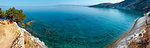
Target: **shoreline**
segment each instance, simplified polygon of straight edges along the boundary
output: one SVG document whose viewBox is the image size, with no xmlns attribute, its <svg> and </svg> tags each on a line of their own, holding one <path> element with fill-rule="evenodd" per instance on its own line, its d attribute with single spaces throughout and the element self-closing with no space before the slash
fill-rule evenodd
<svg viewBox="0 0 150 48">
<path fill-rule="evenodd" d="M 19 25 L 15 22 L 10 23 L 10 21 L 8 20 L 2 20 L 4 21 L 0 21 L 0 29 L 1 27 L 0 32 L 0 38 L 1 36 L 0 40 L 1 38 L 0 46 L 3 48 L 31 48 L 29 47 L 33 48 L 31 47 L 38 48 L 48 48 L 43 41 L 42 41 L 37 37 L 36 37 L 31 34 L 30 35 L 30 31 L 29 33 L 26 29 L 19 27 L 21 26 L 17 26 Z"/>
<path fill-rule="evenodd" d="M 126 32 L 121 35 L 116 39 L 111 42 L 111 44 L 107 45 L 106 44 L 106 48 L 115 48 L 116 45 L 124 38 L 130 33 L 131 33 L 137 23 L 137 22 L 139 19 L 138 17 L 134 22 L 131 28 Z"/>
<path fill-rule="evenodd" d="M 29 34 L 31 36 L 28 36 L 30 39 L 35 41 L 35 43 L 36 41 L 38 45 L 39 43 L 39 48 L 48 48 L 45 44 L 45 42 L 41 41 L 39 38 L 34 36 L 25 29 L 23 28 L 19 28 L 22 29 L 23 32 Z"/>
<path fill-rule="evenodd" d="M 147 18 L 146 13 L 144 16 L 137 19 L 135 21 L 133 25 L 130 30 L 122 35 L 120 36 L 122 37 L 120 37 L 112 44 L 110 48 L 128 48 L 128 44 L 133 40 L 137 40 L 141 38 L 143 35 L 143 34 L 145 31 L 146 22 Z M 138 36 L 141 34 L 142 34 L 142 36 Z"/>
</svg>

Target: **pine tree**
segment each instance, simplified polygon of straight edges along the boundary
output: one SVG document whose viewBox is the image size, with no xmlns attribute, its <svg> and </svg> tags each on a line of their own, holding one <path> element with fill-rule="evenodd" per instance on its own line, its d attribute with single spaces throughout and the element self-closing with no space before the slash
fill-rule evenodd
<svg viewBox="0 0 150 48">
<path fill-rule="evenodd" d="M 4 11 L 2 11 L 1 7 L 0 10 L 0 20 L 5 18 L 5 14 Z"/>
<path fill-rule="evenodd" d="M 23 12 L 23 10 L 19 10 L 14 8 L 10 8 L 8 11 L 7 9 L 5 15 L 6 13 L 6 19 L 8 19 L 12 22 L 17 22 L 21 27 L 25 27 L 24 20 L 26 20 L 26 16 Z"/>
</svg>

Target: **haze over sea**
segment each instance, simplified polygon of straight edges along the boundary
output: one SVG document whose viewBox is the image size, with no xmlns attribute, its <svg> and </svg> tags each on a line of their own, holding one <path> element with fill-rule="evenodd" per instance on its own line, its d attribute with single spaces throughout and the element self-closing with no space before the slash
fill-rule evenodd
<svg viewBox="0 0 150 48">
<path fill-rule="evenodd" d="M 23 7 L 16 7 L 14 8 L 23 9 L 25 14 L 27 15 L 27 19 L 25 22 L 31 21 L 31 20 L 35 22 L 30 26 L 25 28 L 27 28 L 31 29 L 35 32 L 31 32 L 34 36 L 38 37 L 43 41 L 45 42 L 48 47 L 59 48 L 103 48 L 107 45 L 108 45 L 113 41 L 118 38 L 118 37 L 124 33 L 129 30 L 133 23 L 136 18 L 141 17 L 143 16 L 143 12 L 138 11 L 134 10 L 126 9 L 122 9 L 104 8 L 94 8 L 86 7 L 68 6 L 59 6 L 49 7 L 45 6 L 41 7 L 36 7 L 38 6 L 33 7 L 29 6 L 31 7 L 25 6 L 26 7 L 21 6 Z M 5 10 L 9 8 L 10 7 L 3 7 L 1 8 Z"/>
</svg>

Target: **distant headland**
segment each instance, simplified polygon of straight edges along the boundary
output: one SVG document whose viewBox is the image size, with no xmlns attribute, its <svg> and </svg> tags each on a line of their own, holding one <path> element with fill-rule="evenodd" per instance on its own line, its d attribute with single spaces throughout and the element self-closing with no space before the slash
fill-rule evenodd
<svg viewBox="0 0 150 48">
<path fill-rule="evenodd" d="M 124 1 L 117 3 L 104 3 L 90 6 L 88 7 L 94 7 L 103 8 L 101 7 L 107 8 L 105 7 L 110 8 L 128 8 L 137 10 L 146 12 L 150 11 L 149 8 L 150 10 L 150 5 L 149 7 L 150 3 L 149 4 L 150 0 L 124 0 Z"/>
</svg>

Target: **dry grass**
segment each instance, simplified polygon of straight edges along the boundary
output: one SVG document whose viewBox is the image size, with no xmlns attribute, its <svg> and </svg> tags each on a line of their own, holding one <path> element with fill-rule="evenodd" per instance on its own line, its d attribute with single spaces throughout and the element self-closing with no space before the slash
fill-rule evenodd
<svg viewBox="0 0 150 48">
<path fill-rule="evenodd" d="M 131 41 L 131 42 L 128 46 L 128 48 L 137 48 L 137 42 L 138 41 L 135 40 Z"/>
<path fill-rule="evenodd" d="M 38 44 L 34 41 L 33 41 L 28 37 L 31 36 L 30 34 L 26 33 L 24 35 L 25 41 L 24 39 L 25 44 L 25 48 L 38 48 Z"/>
</svg>

